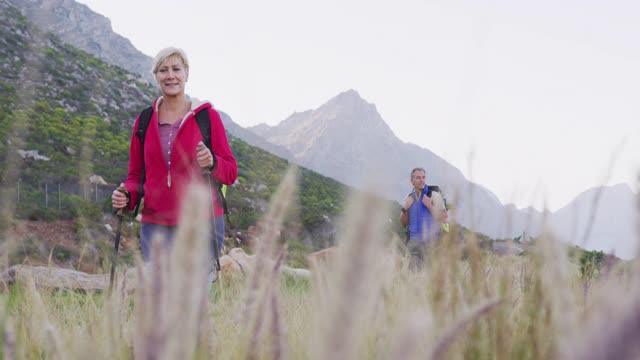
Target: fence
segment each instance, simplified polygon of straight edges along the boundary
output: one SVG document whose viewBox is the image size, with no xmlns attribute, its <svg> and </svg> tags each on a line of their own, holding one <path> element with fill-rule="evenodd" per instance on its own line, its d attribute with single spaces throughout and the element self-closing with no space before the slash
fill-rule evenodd
<svg viewBox="0 0 640 360">
<path fill-rule="evenodd" d="M 111 197 L 111 195 L 116 186 L 112 184 L 103 185 L 99 184 L 59 183 L 50 184 L 46 183 L 42 184 L 25 184 L 18 180 L 16 187 L 16 204 L 29 204 L 33 206 L 42 206 L 46 208 L 61 208 L 63 204 L 63 198 L 67 195 L 71 195 L 80 197 L 85 200 L 91 200 L 96 203 L 100 203 Z"/>
</svg>

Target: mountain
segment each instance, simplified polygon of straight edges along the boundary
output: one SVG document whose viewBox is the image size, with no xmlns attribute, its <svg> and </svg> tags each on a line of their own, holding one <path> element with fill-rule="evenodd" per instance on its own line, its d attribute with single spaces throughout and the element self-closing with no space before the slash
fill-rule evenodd
<svg viewBox="0 0 640 360">
<path fill-rule="evenodd" d="M 261 124 L 248 129 L 272 143 L 287 148 L 292 154 L 289 159 L 352 186 L 361 187 L 374 182 L 386 197 L 400 201 L 412 190 L 409 180 L 411 168 L 422 167 L 426 169 L 428 184 L 440 185 L 448 198 L 456 204 L 456 218 L 459 223 L 494 238 L 512 237 L 523 232 L 536 233 L 543 215 L 531 209 L 523 211 L 510 207 L 504 207 L 496 196 L 483 186 L 468 181 L 460 171 L 430 150 L 399 140 L 381 117 L 374 104 L 366 103 L 355 90 L 348 90 L 336 96 L 317 109 L 293 114 L 276 126 Z"/>
<path fill-rule="evenodd" d="M 549 223 L 552 232 L 561 240 L 593 250 L 601 250 L 607 253 L 614 252 L 618 257 L 629 259 L 637 256 L 640 243 L 640 209 L 637 196 L 627 184 L 619 184 L 611 187 L 600 187 L 589 189 L 578 195 L 571 203 L 555 212 L 551 217 Z"/>
<path fill-rule="evenodd" d="M 64 42 L 95 56 L 111 64 L 117 65 L 133 74 L 139 74 L 151 84 L 155 84 L 151 71 L 152 59 L 138 51 L 129 40 L 113 32 L 110 20 L 103 16 L 94 12 L 87 6 L 72 0 L 9 0 L 14 5 L 28 18 L 30 22 L 60 37 Z"/>
<path fill-rule="evenodd" d="M 265 150 L 279 157 L 286 159 L 292 159 L 292 154 L 287 149 L 281 146 L 275 145 L 267 141 L 263 138 L 257 135 L 234 122 L 229 115 L 222 111 L 218 110 L 220 114 L 223 124 L 228 133 L 252 145 Z"/>
</svg>

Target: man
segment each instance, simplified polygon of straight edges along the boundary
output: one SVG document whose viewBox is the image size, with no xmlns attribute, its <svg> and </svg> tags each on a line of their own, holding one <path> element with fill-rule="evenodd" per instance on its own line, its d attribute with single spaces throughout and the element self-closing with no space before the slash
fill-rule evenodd
<svg viewBox="0 0 640 360">
<path fill-rule="evenodd" d="M 426 182 L 426 171 L 422 168 L 414 168 L 411 172 L 410 181 L 413 186 L 413 190 L 406 199 L 400 214 L 400 221 L 403 226 L 407 227 L 408 239 L 407 246 L 411 256 L 411 264 L 413 268 L 421 268 L 424 260 L 424 254 L 429 243 L 439 239 L 441 226 L 442 223 L 446 223 L 448 216 L 446 208 L 438 189 L 434 187 L 430 190 Z M 435 199 L 439 200 L 434 202 Z"/>
</svg>

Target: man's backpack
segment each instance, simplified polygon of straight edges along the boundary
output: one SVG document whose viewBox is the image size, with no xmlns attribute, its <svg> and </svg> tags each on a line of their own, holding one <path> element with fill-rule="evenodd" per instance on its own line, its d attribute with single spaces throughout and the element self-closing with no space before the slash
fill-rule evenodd
<svg viewBox="0 0 640 360">
<path fill-rule="evenodd" d="M 138 137 L 141 147 L 142 166 L 139 187 L 139 194 L 134 212 L 133 217 L 137 216 L 142 199 L 144 195 L 145 170 L 144 155 L 144 146 L 146 134 L 153 111 L 153 107 L 148 107 L 141 112 L 138 122 L 138 129 L 136 132 L 136 137 Z M 196 113 L 196 121 L 201 132 L 205 146 L 209 149 L 215 160 L 215 154 L 213 151 L 211 143 L 211 130 L 209 114 L 207 109 L 203 109 Z M 214 179 L 214 183 L 217 189 L 216 193 L 218 198 L 218 203 L 222 204 L 227 221 L 229 221 L 228 215 L 229 213 L 227 203 L 222 190 L 223 185 L 218 182 Z"/>
<path fill-rule="evenodd" d="M 433 186 L 427 186 L 427 191 L 426 193 L 427 197 L 432 197 L 432 192 L 435 192 L 433 191 L 440 193 L 442 196 L 442 192 L 439 186 L 435 185 Z M 446 197 L 445 199 L 443 194 L 443 198 L 445 206 L 446 208 Z M 413 190 L 412 192 L 407 196 L 411 196 L 413 194 Z"/>
</svg>

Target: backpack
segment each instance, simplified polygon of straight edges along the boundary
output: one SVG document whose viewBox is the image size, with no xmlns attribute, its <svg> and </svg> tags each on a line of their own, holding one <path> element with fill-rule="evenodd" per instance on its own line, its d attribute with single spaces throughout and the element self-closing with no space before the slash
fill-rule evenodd
<svg viewBox="0 0 640 360">
<path fill-rule="evenodd" d="M 142 164 L 140 181 L 139 186 L 139 194 L 134 211 L 133 218 L 137 216 L 142 199 L 144 195 L 145 170 L 144 155 L 144 146 L 146 133 L 153 111 L 153 107 L 149 107 L 141 111 L 138 122 L 138 130 L 135 132 L 140 142 L 141 148 Z M 213 151 L 211 144 L 211 131 L 209 114 L 207 109 L 203 109 L 196 113 L 195 117 L 203 138 L 203 142 L 215 158 L 215 154 Z M 218 203 L 223 206 L 225 216 L 229 223 L 229 213 L 227 203 L 223 191 L 223 184 L 219 183 L 216 179 L 213 179 L 215 187 L 217 188 L 216 194 L 218 199 Z"/>
<path fill-rule="evenodd" d="M 439 186 L 435 185 L 433 186 L 427 186 L 427 191 L 426 195 L 431 198 L 432 196 L 432 192 L 438 192 L 443 197 L 445 208 L 447 208 L 446 199 L 443 194 Z M 413 190 L 412 192 L 407 196 L 411 196 L 413 194 Z"/>
</svg>

